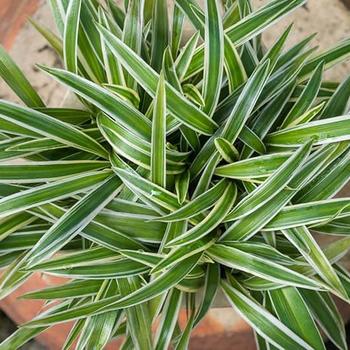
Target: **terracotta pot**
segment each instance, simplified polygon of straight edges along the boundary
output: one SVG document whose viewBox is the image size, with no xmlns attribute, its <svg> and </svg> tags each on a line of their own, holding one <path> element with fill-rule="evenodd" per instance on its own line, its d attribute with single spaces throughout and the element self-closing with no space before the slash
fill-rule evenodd
<svg viewBox="0 0 350 350">
<path fill-rule="evenodd" d="M 35 12 L 39 5 L 39 0 L 2 0 L 0 10 L 0 43 L 8 49 L 10 48 L 15 40 L 16 36 L 20 31 L 28 16 L 30 16 Z"/>
</svg>

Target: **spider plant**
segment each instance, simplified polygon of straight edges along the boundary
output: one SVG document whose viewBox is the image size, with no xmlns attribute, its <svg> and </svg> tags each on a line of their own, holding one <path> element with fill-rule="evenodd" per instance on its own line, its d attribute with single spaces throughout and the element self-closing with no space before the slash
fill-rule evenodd
<svg viewBox="0 0 350 350">
<path fill-rule="evenodd" d="M 285 45 L 293 27 L 289 26 L 269 49 L 264 46 L 261 34 L 278 20 L 304 4 L 305 0 L 274 0 L 254 11 L 249 0 L 206 1 L 203 9 L 195 0 L 176 0 L 169 9 L 165 0 L 129 0 L 120 6 L 111 0 L 49 0 L 58 34 L 33 21 L 35 26 L 62 59 L 63 69 L 40 66 L 41 70 L 64 85 L 79 98 L 80 108 L 53 108 L 46 105 L 5 50 L 0 50 L 0 74 L 24 104 L 0 100 L 0 265 L 3 269 L 0 281 L 0 297 L 5 297 L 37 272 L 67 277 L 66 284 L 27 293 L 22 298 L 46 300 L 47 308 L 33 320 L 23 325 L 0 345 L 1 350 L 18 348 L 53 325 L 69 321 L 75 322 L 63 348 L 102 349 L 114 338 L 124 337 L 123 349 L 187 349 L 192 331 L 215 304 L 220 289 L 228 302 L 254 329 L 258 349 L 325 349 L 322 332 L 340 349 L 347 349 L 343 322 L 331 296 L 350 301 L 350 274 L 339 263 L 350 247 L 350 198 L 335 197 L 350 179 L 350 117 L 349 113 L 350 77 L 341 83 L 323 80 L 323 71 L 350 57 L 350 39 L 320 53 L 312 45 L 313 34 L 290 48 Z M 320 246 L 313 233 L 335 236 L 332 244 Z M 181 330 L 178 320 L 181 308 L 187 308 L 187 325 Z M 189 38 L 184 35 L 184 25 L 193 29 Z"/>
</svg>

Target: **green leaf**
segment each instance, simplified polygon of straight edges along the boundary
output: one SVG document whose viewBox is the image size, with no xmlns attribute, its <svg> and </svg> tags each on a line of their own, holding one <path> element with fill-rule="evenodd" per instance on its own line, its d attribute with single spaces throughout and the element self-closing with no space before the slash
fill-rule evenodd
<svg viewBox="0 0 350 350">
<path fill-rule="evenodd" d="M 113 53 L 118 57 L 125 68 L 152 97 L 156 95 L 157 83 L 159 79 L 159 75 L 131 50 L 116 37 L 103 27 L 98 27 Z M 194 130 L 204 134 L 210 135 L 214 132 L 217 126 L 210 118 L 181 96 L 176 90 L 166 83 L 167 108 L 173 115 L 186 125 Z"/>
<path fill-rule="evenodd" d="M 260 33 L 273 23 L 278 19 L 280 19 L 289 12 L 302 5 L 306 2 L 302 0 L 284 1 L 275 0 L 269 3 L 255 12 L 253 12 L 249 15 L 243 18 L 243 19 L 226 30 L 226 33 L 232 42 L 237 45 L 240 45 L 246 42 Z"/>
<path fill-rule="evenodd" d="M 39 32 L 52 47 L 56 52 L 59 57 L 63 57 L 63 46 L 62 39 L 47 27 L 42 25 L 30 17 L 28 20 L 33 27 Z"/>
<path fill-rule="evenodd" d="M 199 106 L 202 107 L 205 105 L 205 102 L 201 94 L 197 88 L 192 84 L 186 84 L 182 87 L 184 95 L 193 102 Z"/>
<path fill-rule="evenodd" d="M 249 179 L 265 178 L 271 175 L 291 157 L 290 153 L 283 152 L 279 153 L 274 153 L 252 158 L 247 159 L 235 162 L 232 162 L 232 164 L 224 165 L 216 168 L 215 175 L 222 177 L 226 177 L 234 179 L 238 179 L 242 180 Z"/>
<path fill-rule="evenodd" d="M 53 117 L 67 123 L 74 124 L 81 124 L 83 123 L 91 120 L 92 116 L 91 112 L 88 111 L 75 108 L 50 108 L 46 107 L 44 108 L 36 108 L 34 109 L 38 111 Z"/>
<path fill-rule="evenodd" d="M 85 320 L 79 320 L 75 322 L 70 331 L 68 335 L 62 348 L 62 350 L 68 350 L 77 339 L 83 328 L 85 324 Z"/>
<path fill-rule="evenodd" d="M 160 243 L 164 234 L 167 225 L 157 222 L 149 221 L 154 218 L 154 216 L 136 215 L 131 215 L 127 213 L 123 212 L 120 213 L 116 212 L 105 211 L 98 215 L 98 222 L 105 226 L 112 228 L 113 230 L 121 233 L 125 236 L 141 242 L 153 243 L 155 244 Z M 108 235 L 112 235 L 111 231 Z"/>
<path fill-rule="evenodd" d="M 79 95 L 97 106 L 103 111 L 128 129 L 133 131 L 144 139 L 149 140 L 151 135 L 151 125 L 148 119 L 135 108 L 114 94 L 92 82 L 72 73 L 58 69 L 52 68 L 40 67 L 45 71 L 67 86 Z"/>
<path fill-rule="evenodd" d="M 116 279 L 123 278 L 140 275 L 148 271 L 150 269 L 137 262 L 127 259 L 120 259 L 115 261 L 110 262 L 96 263 L 92 265 L 81 266 L 71 267 L 67 267 L 63 269 L 50 269 L 49 273 L 55 275 L 62 276 L 68 278 L 78 279 L 85 280 L 95 280 Z"/>
<path fill-rule="evenodd" d="M 72 343 L 78 335 L 78 331 L 81 331 L 76 347 L 78 349 L 90 346 L 99 349 L 103 344 L 107 343 L 114 329 L 115 323 L 118 323 L 121 315 L 118 311 L 117 313 L 107 313 L 100 315 L 87 318 L 80 327 L 80 321 L 76 322 L 76 327 L 72 329 L 65 343 L 65 347 L 69 346 L 69 343 Z M 115 281 L 106 281 L 101 286 L 98 293 L 93 299 L 97 301 L 105 297 L 113 295 L 117 292 L 117 287 Z M 101 324 L 104 326 L 100 329 Z M 98 345 L 100 341 L 102 344 Z"/>
<path fill-rule="evenodd" d="M 317 282 L 292 270 L 260 257 L 243 251 L 233 247 L 229 247 L 221 244 L 216 244 L 207 249 L 207 254 L 215 261 L 228 267 L 236 269 L 262 277 L 268 280 L 286 285 L 310 289 L 319 288 Z"/>
<path fill-rule="evenodd" d="M 140 304 L 127 309 L 126 312 L 127 317 L 130 324 L 129 329 L 129 333 L 135 347 L 141 349 L 152 349 L 151 326 L 151 319 L 147 304 Z M 118 281 L 118 285 L 121 292 L 122 296 L 126 297 L 140 288 L 141 288 L 141 283 L 140 278 L 136 277 Z"/>
<path fill-rule="evenodd" d="M 20 140 L 14 144 L 9 146 L 6 150 L 10 155 L 14 152 L 15 154 L 19 152 L 18 158 L 20 157 L 20 153 L 38 153 L 38 152 L 54 150 L 68 148 L 65 145 L 57 141 L 46 138 L 39 139 L 34 139 L 36 140 L 28 139 Z"/>
<path fill-rule="evenodd" d="M 341 295 L 347 298 L 347 294 L 342 284 L 328 259 L 323 253 L 321 249 L 307 228 L 303 227 L 296 227 L 298 228 L 287 229 L 282 231 L 289 241 L 295 245 L 308 263 L 310 264 L 326 283 L 337 291 Z M 302 244 L 298 243 L 302 240 Z"/>
<path fill-rule="evenodd" d="M 228 246 L 235 248 L 250 254 L 253 254 L 261 258 L 264 258 L 281 265 L 292 265 L 297 262 L 291 258 L 287 255 L 281 253 L 275 248 L 269 245 L 260 242 L 258 243 L 251 242 L 246 242 L 228 243 Z"/>
<path fill-rule="evenodd" d="M 311 122 L 288 128 L 269 134 L 266 139 L 266 143 L 271 146 L 292 147 L 296 147 L 310 140 L 313 140 L 314 145 L 320 145 L 342 141 L 349 140 L 350 136 L 347 132 L 350 124 L 350 119 L 347 115 L 334 118 Z"/>
<path fill-rule="evenodd" d="M 0 217 L 3 217 L 12 214 L 47 203 L 53 202 L 63 198 L 71 197 L 73 195 L 88 189 L 105 180 L 111 174 L 108 170 L 107 172 L 93 172 L 75 176 L 25 190 L 3 198 L 0 201 Z"/>
<path fill-rule="evenodd" d="M 215 150 L 215 146 L 214 142 L 216 138 L 220 136 L 226 139 L 228 142 L 233 143 L 239 135 L 246 122 L 248 117 L 252 111 L 257 100 L 267 80 L 268 74 L 269 63 L 265 62 L 262 66 L 259 67 L 253 75 L 249 79 L 223 128 L 222 128 L 210 138 L 202 148 L 191 165 L 191 174 L 193 175 L 198 174 L 208 161 L 212 154 Z"/>
<path fill-rule="evenodd" d="M 194 297 L 192 293 L 192 295 L 190 295 L 187 308 L 191 310 L 190 312 L 191 312 L 187 320 L 187 323 L 175 348 L 177 350 L 184 350 L 188 349 L 191 333 L 194 325 L 195 315 L 195 305 L 194 307 L 195 299 Z"/>
<path fill-rule="evenodd" d="M 240 133 L 239 138 L 244 144 L 259 154 L 265 154 L 266 152 L 266 148 L 264 144 L 260 138 L 250 129 L 246 126 L 244 126 Z"/>
<path fill-rule="evenodd" d="M 4 271 L 3 269 L 0 279 L 0 299 L 3 299 L 9 295 L 26 281 L 30 277 L 30 273 L 22 271 L 23 265 L 23 254 L 21 254 L 14 260 L 13 260 L 9 266 L 8 265 Z"/>
<path fill-rule="evenodd" d="M 115 84 L 120 87 L 125 85 L 125 80 L 124 73 L 120 64 L 115 58 L 107 46 L 102 36 L 101 37 L 101 51 L 102 49 L 103 62 L 105 66 L 107 78 L 108 83 L 113 85 Z M 99 18 L 99 22 L 110 30 L 113 25 L 111 24 L 110 17 L 109 19 L 105 13 L 100 6 L 98 10 Z M 113 29 L 119 32 L 119 28 L 117 29 L 114 27 Z M 119 91 L 120 93 L 120 88 Z"/>
<path fill-rule="evenodd" d="M 221 181 L 213 187 L 207 191 L 181 207 L 177 210 L 171 213 L 160 218 L 154 219 L 155 220 L 167 222 L 173 222 L 192 218 L 193 217 L 214 205 L 222 196 L 227 185 L 226 181 Z"/>
<path fill-rule="evenodd" d="M 134 134 L 128 131 L 113 121 L 105 115 L 100 114 L 97 119 L 98 126 L 102 134 L 112 147 L 115 152 L 131 161 L 132 162 L 148 170 L 151 170 L 151 162 L 152 144 L 141 139 Z M 185 169 L 185 161 L 189 153 L 181 153 L 173 150 L 165 149 L 167 165 L 166 168 L 168 174 L 177 174 L 182 173 Z"/>
<path fill-rule="evenodd" d="M 162 69 L 163 69 L 163 73 L 166 78 L 167 81 L 176 89 L 180 92 L 181 92 L 183 91 L 183 87 L 182 87 L 176 71 L 176 68 L 172 54 L 169 47 L 167 47 L 164 53 Z"/>
<path fill-rule="evenodd" d="M 144 230 L 145 227 L 144 218 L 142 224 L 142 231 L 137 229 L 134 220 L 131 225 L 133 229 L 129 231 L 125 229 L 128 233 L 126 234 L 113 227 L 107 219 L 109 217 L 101 217 L 101 214 L 96 222 L 96 220 L 89 223 L 80 234 L 83 237 L 101 246 L 118 252 L 121 249 L 141 249 L 145 247 L 142 244 L 130 236 L 129 232 L 133 233 L 139 239 L 154 242 L 155 237 L 154 230 L 149 230 L 149 225 L 147 225 L 147 231 Z M 66 213 L 66 211 L 56 205 L 54 206 L 50 205 L 49 207 L 45 205 L 45 209 L 51 217 L 45 219 L 54 223 Z M 115 226 L 117 226 L 123 230 L 122 223 L 117 221 L 115 217 L 112 216 L 112 220 Z M 157 232 L 161 232 L 159 225 L 155 231 Z M 144 235 L 138 236 L 139 233 L 143 233 Z M 128 222 L 130 223 L 130 218 Z"/>
<path fill-rule="evenodd" d="M 161 70 L 162 64 L 163 54 L 168 45 L 169 41 L 168 16 L 168 10 L 167 3 L 162 0 L 154 0 L 154 4 L 152 20 L 152 30 L 151 65 L 154 70 L 158 72 Z"/>
<path fill-rule="evenodd" d="M 178 316 L 180 310 L 182 299 L 182 293 L 178 289 L 174 288 L 169 293 L 162 312 L 161 315 L 160 324 L 155 335 L 155 350 L 167 350 L 170 344 L 171 339 L 177 322 Z"/>
<path fill-rule="evenodd" d="M 272 71 L 273 71 L 277 62 L 281 55 L 283 49 L 285 45 L 291 30 L 293 26 L 291 23 L 283 33 L 276 41 L 272 47 L 266 53 L 262 59 L 263 61 L 268 60 L 270 60 L 270 66 Z"/>
<path fill-rule="evenodd" d="M 314 349 L 325 349 L 324 343 L 307 306 L 297 288 L 290 287 L 288 288 L 283 288 L 269 291 L 269 295 L 271 299 L 274 308 L 281 322 L 285 324 L 288 328 L 297 334 L 309 344 Z"/>
<path fill-rule="evenodd" d="M 299 79 L 302 80 L 306 79 L 318 65 L 323 61 L 325 65 L 325 69 L 329 69 L 336 64 L 344 61 L 348 59 L 350 55 L 350 40 L 345 40 L 331 48 L 314 57 L 307 62 L 301 71 L 299 75 Z"/>
<path fill-rule="evenodd" d="M 348 111 L 350 91 L 350 78 L 346 78 L 339 86 L 327 103 L 321 114 L 321 119 L 335 117 L 340 115 L 344 115 Z"/>
<path fill-rule="evenodd" d="M 124 308 L 140 304 L 157 296 L 168 290 L 174 286 L 180 281 L 193 269 L 200 257 L 200 255 L 195 255 L 188 259 L 183 261 L 175 268 L 171 272 L 167 271 L 160 275 L 150 282 L 126 296 L 121 298 L 119 295 L 95 302 L 78 307 L 72 308 L 66 312 L 60 312 L 48 317 L 39 317 L 24 325 L 27 327 L 35 327 L 41 325 L 46 325 L 63 322 L 74 319 L 78 319 L 88 315 L 98 314 L 110 311 Z"/>
<path fill-rule="evenodd" d="M 40 135 L 32 131 L 22 127 L 18 126 L 16 123 L 2 119 L 1 122 L 0 126 L 1 130 L 5 133 L 9 133 L 13 135 L 16 135 L 26 137 L 40 137 Z M 5 137 L 0 141 L 7 141 L 7 142 L 11 140 L 9 137 Z"/>
<path fill-rule="evenodd" d="M 317 322 L 321 327 L 326 334 L 329 339 L 341 349 L 347 350 L 345 329 L 341 315 L 339 313 L 333 300 L 328 293 L 324 292 L 320 292 L 307 290 L 299 290 L 299 291 L 313 314 Z"/>
<path fill-rule="evenodd" d="M 67 177 L 78 174 L 102 169 L 108 167 L 108 163 L 100 161 L 56 161 L 51 162 L 27 162 L 23 164 L 12 164 L 0 163 L 0 180 L 4 183 L 8 182 L 13 183 L 29 183 L 53 181 L 65 177 Z"/>
<path fill-rule="evenodd" d="M 324 66 L 323 62 L 317 66 L 303 92 L 300 96 L 297 101 L 284 120 L 281 128 L 286 128 L 295 122 L 295 120 L 307 111 L 312 105 L 317 97 L 317 95 L 321 85 L 323 70 Z"/>
<path fill-rule="evenodd" d="M 30 107 L 43 107 L 44 103 L 37 93 L 31 85 L 23 73 L 16 64 L 7 53 L 4 48 L 0 45 L 0 76 L 26 105 Z"/>
<path fill-rule="evenodd" d="M 296 199 L 297 202 L 304 202 L 322 200 L 332 197 L 348 182 L 349 176 L 349 172 L 346 170 L 350 168 L 350 151 L 346 151 L 345 153 L 340 156 L 338 152 L 334 152 L 337 158 L 332 157 L 333 162 L 327 164 L 328 166 L 321 172 L 306 186 L 297 194 Z M 345 150 L 349 146 L 345 143 Z"/>
<path fill-rule="evenodd" d="M 272 98 L 270 102 L 266 106 L 258 116 L 252 123 L 251 128 L 262 140 L 273 126 L 289 100 L 291 96 L 295 86 L 295 81 L 291 81 L 291 82 L 285 85 L 280 92 L 276 94 L 276 97 Z"/>
<path fill-rule="evenodd" d="M 220 199 L 216 203 L 214 207 L 211 212 L 207 215 L 205 219 L 188 231 L 177 237 L 173 241 L 168 242 L 167 246 L 180 246 L 188 244 L 198 240 L 202 238 L 207 235 L 220 225 L 222 221 L 226 216 L 230 210 L 236 199 L 237 193 L 237 189 L 235 185 L 231 183 L 229 183 L 226 188 Z"/>
<path fill-rule="evenodd" d="M 182 87 L 177 75 L 176 70 L 175 64 L 171 55 L 170 49 L 168 47 L 164 54 L 163 64 L 163 68 L 164 74 L 167 80 L 173 87 L 186 96 L 195 103 L 199 104 L 200 106 L 204 105 L 202 97 L 198 90 L 193 85 L 187 84 Z M 200 147 L 199 139 L 197 133 L 193 130 L 184 125 L 180 125 L 180 130 L 187 143 L 188 143 L 193 150 L 198 150 Z M 171 117 L 172 122 L 177 126 L 178 122 Z"/>
<path fill-rule="evenodd" d="M 337 199 L 309 202 L 295 205 L 287 206 L 280 211 L 263 229 L 272 231 L 296 227 L 305 225 L 307 226 L 326 223 L 330 222 L 338 218 L 347 217 L 350 215 L 349 210 L 350 200 L 347 198 L 340 198 L 342 199 Z"/>
<path fill-rule="evenodd" d="M 45 137 L 48 137 L 63 144 L 83 150 L 97 155 L 106 158 L 107 154 L 106 150 L 95 140 L 71 125 L 60 121 L 47 115 L 34 110 L 4 101 L 0 101 L 0 120 L 4 119 L 37 133 Z"/>
<path fill-rule="evenodd" d="M 19 213 L 11 215 L 9 215 L 1 219 L 0 220 L 1 227 L 0 228 L 0 241 L 1 241 L 5 240 L 8 236 L 24 227 L 36 220 L 31 214 L 27 213 L 23 212 L 25 213 Z"/>
<path fill-rule="evenodd" d="M 287 188 L 276 195 L 272 201 L 268 201 L 264 206 L 239 220 L 233 223 L 224 233 L 220 239 L 222 241 L 232 241 L 245 240 L 257 233 L 261 229 L 281 210 L 296 194 L 302 187 L 320 171 L 333 155 L 338 146 L 328 145 L 314 153 L 310 160 L 306 162 L 289 183 Z"/>
<path fill-rule="evenodd" d="M 229 302 L 254 329 L 257 333 L 279 348 L 288 350 L 301 349 L 314 349 L 309 345 L 296 334 L 282 323 L 270 313 L 255 301 L 231 286 L 227 282 L 222 282 L 221 285 L 224 292 Z"/>
<path fill-rule="evenodd" d="M 209 247 L 214 244 L 215 240 L 212 236 L 207 236 L 202 239 L 189 244 L 184 246 L 178 247 L 170 251 L 170 253 L 165 257 L 151 270 L 151 274 L 155 274 L 161 271 L 171 267 L 180 262 L 188 258 L 200 253 L 204 251 Z"/>
<path fill-rule="evenodd" d="M 100 82 L 106 82 L 106 73 L 102 65 L 103 59 L 101 44 L 101 38 L 95 26 L 92 26 L 91 23 L 98 20 L 98 13 L 91 3 L 86 1 L 82 1 L 81 6 L 81 18 L 80 23 L 81 25 L 79 33 L 79 48 L 81 53 L 84 70 L 88 72 L 87 74 L 93 81 Z"/>
<path fill-rule="evenodd" d="M 70 268 L 82 266 L 90 266 L 94 264 L 98 264 L 100 260 L 106 261 L 116 259 L 120 257 L 115 251 L 98 247 L 100 248 L 92 248 L 66 254 L 62 254 L 62 256 L 56 257 L 42 263 L 37 264 L 31 267 L 31 270 L 36 271 L 48 271 L 68 269 Z"/>
<path fill-rule="evenodd" d="M 203 90 L 203 95 L 205 103 L 204 112 L 210 116 L 211 116 L 216 108 L 220 95 L 220 88 L 222 83 L 224 60 L 224 35 L 220 11 L 218 3 L 215 1 L 206 0 L 205 32 L 204 65 Z"/>
<path fill-rule="evenodd" d="M 209 187 L 213 177 L 215 169 L 221 160 L 221 157 L 219 152 L 214 152 L 214 153 L 209 159 L 201 175 L 194 191 L 192 197 L 195 198 L 199 196 L 203 193 L 207 191 Z"/>
<path fill-rule="evenodd" d="M 154 210 L 148 206 L 147 205 L 119 198 L 114 198 L 106 207 L 106 208 L 115 212 L 126 212 L 130 214 L 138 214 L 145 215 L 154 216 L 158 215 L 157 211 Z"/>
<path fill-rule="evenodd" d="M 229 163 L 232 163 L 239 159 L 239 153 L 235 147 L 229 142 L 225 139 L 220 137 L 221 138 L 216 138 L 214 142 L 217 150 L 225 161 Z M 218 176 L 217 172 L 220 167 L 213 173 Z"/>
<path fill-rule="evenodd" d="M 176 66 L 176 70 L 180 81 L 182 81 L 185 77 L 188 72 L 189 67 L 191 63 L 191 61 L 194 56 L 196 48 L 200 36 L 201 35 L 197 32 L 193 34 L 193 35 L 182 48 L 175 62 Z"/>
<path fill-rule="evenodd" d="M 177 57 L 180 46 L 183 33 L 184 25 L 184 15 L 181 9 L 178 5 L 178 4 L 174 3 L 173 16 L 172 24 L 171 37 L 171 49 L 172 57 Z"/>
<path fill-rule="evenodd" d="M 144 22 L 144 0 L 130 0 L 127 12 L 124 23 L 123 34 L 122 38 L 124 43 L 140 56 L 142 44 L 142 33 Z M 136 83 L 132 76 L 125 72 L 127 86 L 134 89 L 136 88 Z M 105 44 L 108 44 L 107 40 Z"/>
<path fill-rule="evenodd" d="M 161 74 L 157 90 L 156 97 L 154 104 L 154 110 L 152 122 L 152 139 L 151 162 L 151 181 L 156 184 L 162 187 L 166 188 L 166 97 L 164 76 L 165 75 Z"/>
<path fill-rule="evenodd" d="M 67 11 L 66 16 L 64 28 L 64 40 L 63 44 L 64 48 L 64 57 L 65 65 L 66 69 L 74 73 L 77 73 L 78 67 L 78 58 L 77 60 L 78 52 L 78 37 L 80 17 L 81 5 L 81 0 L 70 0 Z"/>
<path fill-rule="evenodd" d="M 267 61 L 259 67 L 254 73 L 248 81 L 233 110 L 226 123 L 224 128 L 222 132 L 222 137 L 233 143 L 236 139 L 243 128 L 248 116 L 252 110 L 266 82 L 268 77 L 269 61 Z"/>
<path fill-rule="evenodd" d="M 44 299 L 48 300 L 65 299 L 95 295 L 96 295 L 100 288 L 102 283 L 101 281 L 93 280 L 81 281 L 77 281 L 69 282 L 65 284 L 46 288 L 27 293 L 21 296 L 22 299 Z"/>
<path fill-rule="evenodd" d="M 112 84 L 104 84 L 104 87 L 108 88 L 111 92 L 115 93 L 118 96 L 124 99 L 128 102 L 132 103 L 134 107 L 138 108 L 140 103 L 140 98 L 135 90 L 133 90 L 124 86 Z"/>
<path fill-rule="evenodd" d="M 228 78 L 229 88 L 229 92 L 232 93 L 233 91 L 244 83 L 245 83 L 248 78 L 244 66 L 238 53 L 235 47 L 232 43 L 230 39 L 225 34 L 224 39 L 224 58 L 226 74 Z"/>
<path fill-rule="evenodd" d="M 182 174 L 178 176 L 175 180 L 175 187 L 178 199 L 179 204 L 183 204 L 185 202 L 188 192 L 189 189 L 190 175 L 189 171 L 187 171 Z"/>
<path fill-rule="evenodd" d="M 225 3 L 225 8 L 226 10 L 223 19 L 224 28 L 226 29 L 227 28 L 238 22 L 240 19 L 240 13 L 238 3 L 231 1 L 227 1 L 226 5 Z"/>
<path fill-rule="evenodd" d="M 115 325 L 119 320 L 120 316 L 120 313 L 110 312 L 104 314 L 92 317 L 88 319 L 88 323 L 85 327 L 84 331 L 81 335 L 81 339 L 85 340 L 86 344 L 86 347 L 91 348 L 98 350 L 104 349 L 107 344 L 111 339 L 113 331 L 114 331 Z M 89 335 L 86 339 L 85 334 Z"/>
<path fill-rule="evenodd" d="M 194 326 L 200 322 L 210 309 L 213 303 L 217 293 L 220 281 L 220 266 L 217 264 L 208 264 L 206 274 L 205 285 L 201 304 L 196 314 L 194 322 Z"/>
<path fill-rule="evenodd" d="M 112 0 L 108 0 L 108 7 L 110 10 L 111 14 L 113 18 L 116 22 L 120 28 L 123 28 L 125 21 L 125 14 L 123 10 Z"/>
<path fill-rule="evenodd" d="M 299 42 L 298 42 L 281 55 L 276 64 L 275 70 L 276 69 L 278 69 L 289 64 L 299 55 L 304 51 L 317 34 L 318 33 L 315 33 L 308 36 L 304 39 Z"/>
<path fill-rule="evenodd" d="M 82 231 L 105 206 L 120 190 L 120 180 L 115 176 L 108 176 L 101 184 L 70 208 L 50 229 L 29 252 L 26 257 L 27 263 L 27 267 L 38 263 L 48 258 Z"/>
<path fill-rule="evenodd" d="M 325 102 L 322 102 L 322 103 L 310 109 L 303 114 L 291 123 L 290 126 L 294 126 L 299 124 L 303 124 L 311 121 L 320 113 L 323 108 L 325 104 Z"/>
<path fill-rule="evenodd" d="M 119 168 L 114 167 L 113 169 L 115 172 L 121 179 L 131 190 L 141 194 L 147 197 L 151 201 L 161 206 L 166 209 L 172 210 L 179 209 L 179 204 L 176 195 L 149 181 L 143 178 L 136 173 Z"/>
<path fill-rule="evenodd" d="M 64 19 L 63 19 L 68 5 L 68 1 L 64 0 L 49 0 L 50 7 L 58 30 L 61 35 L 63 34 L 64 28 Z"/>
<path fill-rule="evenodd" d="M 246 216 L 263 206 L 268 201 L 273 200 L 274 197 L 285 188 L 293 177 L 298 171 L 310 152 L 313 143 L 309 142 L 304 145 L 270 176 L 265 182 L 239 202 L 239 203 L 228 215 L 226 219 L 227 221 L 231 220 L 235 220 Z"/>
<path fill-rule="evenodd" d="M 184 0 L 176 0 L 176 3 L 182 10 L 186 15 L 196 30 L 201 32 L 201 36 L 204 37 L 204 27 L 203 20 L 199 18 L 196 14 L 196 9 L 198 6 L 197 2 L 193 0 L 188 1 Z"/>
<path fill-rule="evenodd" d="M 140 251 L 126 250 L 121 250 L 120 253 L 124 256 L 130 258 L 130 259 L 141 263 L 146 266 L 153 267 L 162 259 L 161 255 L 153 253 L 146 252 L 139 250 Z"/>
</svg>

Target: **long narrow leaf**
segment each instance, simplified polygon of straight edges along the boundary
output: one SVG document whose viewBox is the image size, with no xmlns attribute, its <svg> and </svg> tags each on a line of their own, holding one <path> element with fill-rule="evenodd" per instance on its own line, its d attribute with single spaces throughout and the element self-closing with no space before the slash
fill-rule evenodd
<svg viewBox="0 0 350 350">
<path fill-rule="evenodd" d="M 157 91 L 154 109 L 153 119 L 152 126 L 152 140 L 151 163 L 151 178 L 152 182 L 162 187 L 166 187 L 166 118 L 166 99 L 165 86 L 164 75 L 161 74 Z"/>
</svg>

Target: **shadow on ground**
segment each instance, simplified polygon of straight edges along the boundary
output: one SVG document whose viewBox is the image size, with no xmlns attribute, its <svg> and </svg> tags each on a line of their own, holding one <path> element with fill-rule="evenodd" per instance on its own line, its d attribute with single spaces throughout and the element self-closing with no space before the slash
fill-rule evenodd
<svg viewBox="0 0 350 350">
<path fill-rule="evenodd" d="M 4 313 L 0 311 L 0 343 L 10 335 L 14 333 L 15 332 L 17 327 L 16 326 Z M 21 350 L 45 350 L 45 347 L 44 347 L 36 342 L 32 341 L 25 345 L 25 346 L 21 347 Z"/>
</svg>

